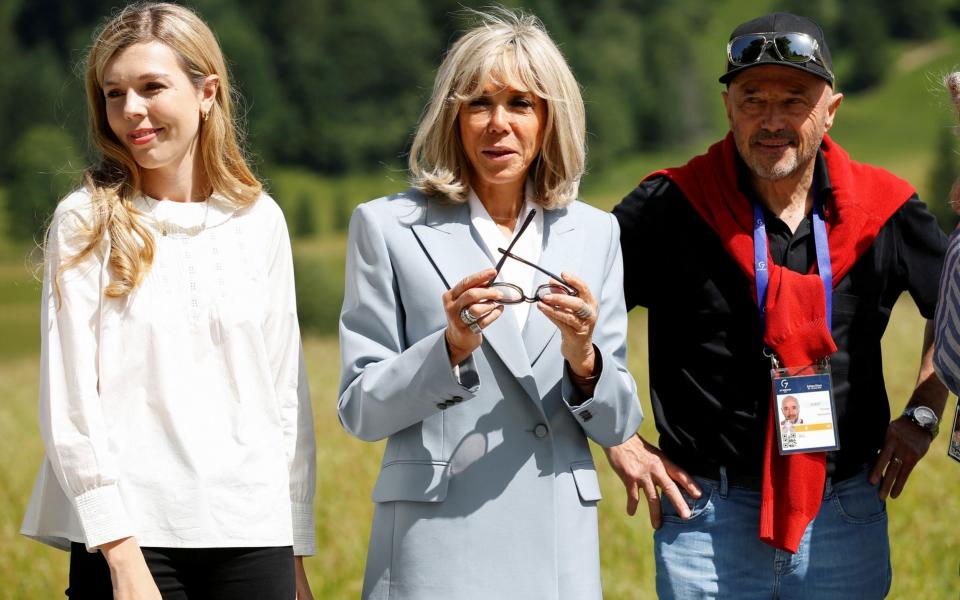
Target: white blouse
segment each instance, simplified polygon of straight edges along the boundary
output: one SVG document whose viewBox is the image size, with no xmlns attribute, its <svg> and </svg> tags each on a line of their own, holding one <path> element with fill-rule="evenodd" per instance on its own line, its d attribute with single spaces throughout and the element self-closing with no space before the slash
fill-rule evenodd
<svg viewBox="0 0 960 600">
<path fill-rule="evenodd" d="M 507 237 L 490 216 L 485 207 L 474 192 L 470 190 L 468 194 L 468 200 L 471 216 L 471 222 L 483 243 L 483 247 L 495 266 L 503 256 L 497 248 L 506 249 L 532 209 L 538 210 L 527 229 L 517 241 L 510 253 L 538 265 L 542 251 L 543 239 L 543 209 L 531 201 L 532 189 L 528 182 L 525 192 L 525 202 L 515 224 L 513 235 Z M 533 296 L 533 284 L 536 273 L 535 269 L 519 261 L 508 257 L 502 267 L 496 281 L 518 285 L 529 298 Z M 531 304 L 526 302 L 504 306 L 508 314 L 512 315 L 521 331 L 526 323 Z"/>
<path fill-rule="evenodd" d="M 106 239 L 83 262 L 60 273 L 60 303 L 52 283 L 60 267 L 81 248 L 81 231 L 89 221 L 89 194 L 80 190 L 59 203 L 47 242 L 41 321 L 40 425 L 46 453 L 20 532 L 65 550 L 73 540 L 91 548 L 130 535 L 146 547 L 255 547 L 292 545 L 297 556 L 316 552 L 312 504 L 315 485 L 315 441 L 297 317 L 290 240 L 280 208 L 264 194 L 253 205 L 236 212 L 220 197 L 193 204 L 139 198 L 136 202 L 157 243 L 153 264 L 140 285 L 125 299 L 106 298 L 102 292 L 110 280 Z"/>
</svg>

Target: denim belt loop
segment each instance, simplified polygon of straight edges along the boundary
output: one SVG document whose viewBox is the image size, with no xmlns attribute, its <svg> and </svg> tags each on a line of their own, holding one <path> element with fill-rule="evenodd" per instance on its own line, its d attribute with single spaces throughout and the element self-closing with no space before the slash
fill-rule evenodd
<svg viewBox="0 0 960 600">
<path fill-rule="evenodd" d="M 719 467 L 720 485 L 719 492 L 721 497 L 725 499 L 728 495 L 729 485 L 726 466 L 722 465 Z"/>
</svg>

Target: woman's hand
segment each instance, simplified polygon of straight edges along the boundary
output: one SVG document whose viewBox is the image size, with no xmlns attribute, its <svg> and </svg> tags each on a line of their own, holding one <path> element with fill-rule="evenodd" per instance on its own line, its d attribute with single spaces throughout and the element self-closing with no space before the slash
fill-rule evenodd
<svg viewBox="0 0 960 600">
<path fill-rule="evenodd" d="M 565 283 L 577 291 L 577 296 L 562 294 L 551 294 L 544 297 L 543 301 L 537 303 L 538 308 L 559 328 L 562 337 L 561 346 L 561 353 L 573 374 L 585 379 L 596 375 L 597 359 L 592 339 L 592 335 L 598 318 L 598 304 L 586 283 L 571 274 L 565 272 L 561 274 Z"/>
<path fill-rule="evenodd" d="M 303 565 L 303 556 L 295 556 L 294 559 L 295 572 L 296 600 L 314 600 Z"/>
<path fill-rule="evenodd" d="M 492 268 L 467 276 L 451 289 L 443 294 L 443 304 L 447 319 L 447 326 L 445 336 L 451 367 L 461 363 L 482 343 L 482 329 L 494 322 L 504 311 L 503 305 L 490 303 L 501 297 L 501 293 L 494 288 L 485 287 L 487 283 L 497 274 Z M 471 325 L 468 321 L 475 321 Z"/>
<path fill-rule="evenodd" d="M 101 545 L 100 550 L 108 562 L 112 583 L 114 600 L 161 600 L 161 595 L 146 562 L 139 546 L 134 537 L 128 537 Z"/>
</svg>

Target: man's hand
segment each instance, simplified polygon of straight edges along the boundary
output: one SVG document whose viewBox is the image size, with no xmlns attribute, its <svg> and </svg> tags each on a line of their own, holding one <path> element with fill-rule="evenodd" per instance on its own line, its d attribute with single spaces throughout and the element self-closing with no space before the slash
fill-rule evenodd
<svg viewBox="0 0 960 600">
<path fill-rule="evenodd" d="M 659 487 L 674 506 L 681 517 L 685 519 L 690 517 L 690 510 L 680 491 L 678 484 L 682 485 L 691 496 L 699 499 L 701 492 L 691 476 L 672 462 L 657 448 L 648 443 L 637 434 L 622 444 L 605 450 L 609 463 L 624 483 L 627 493 L 627 513 L 632 516 L 636 513 L 640 498 L 641 487 L 648 504 L 651 525 L 657 530 L 662 524 L 662 515 L 660 499 L 657 489 Z"/>
<path fill-rule="evenodd" d="M 888 495 L 896 499 L 901 493 L 914 467 L 927 452 L 932 441 L 932 437 L 930 433 L 916 425 L 907 417 L 900 417 L 892 422 L 888 428 L 883 447 L 870 474 L 869 480 L 874 486 L 883 479 L 879 492 L 881 499 L 886 499 Z"/>
<path fill-rule="evenodd" d="M 901 416 L 889 425 L 881 451 L 869 477 L 871 484 L 875 485 L 883 479 L 879 492 L 881 499 L 896 498 L 901 494 L 905 484 L 917 462 L 926 454 L 933 439 L 929 432 L 916 425 L 907 417 Z M 933 322 L 928 320 L 925 329 L 921 357 L 921 363 L 916 386 L 908 405 L 913 406 L 923 405 L 929 407 L 940 418 L 943 412 L 948 394 L 946 387 L 938 380 L 933 367 L 933 352 L 934 330 Z"/>
</svg>

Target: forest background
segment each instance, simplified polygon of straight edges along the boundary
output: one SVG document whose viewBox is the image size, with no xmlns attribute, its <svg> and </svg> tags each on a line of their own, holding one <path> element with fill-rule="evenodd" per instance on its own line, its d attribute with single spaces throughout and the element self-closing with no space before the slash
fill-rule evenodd
<svg viewBox="0 0 960 600">
<path fill-rule="evenodd" d="M 463 7 L 483 7 L 490 2 L 443 0 L 344 1 L 340 0 L 200 0 L 189 2 L 209 23 L 221 41 L 240 95 L 250 159 L 287 216 L 294 242 L 300 319 L 305 333 L 318 438 L 318 557 L 306 561 L 317 598 L 350 598 L 358 596 L 372 507 L 369 497 L 383 446 L 355 441 L 340 430 L 335 413 L 337 368 L 336 321 L 342 296 L 345 229 L 356 203 L 406 188 L 405 153 L 444 51 L 471 22 Z M 583 90 L 588 112 L 589 170 L 582 187 L 584 200 L 608 210 L 650 170 L 683 162 L 723 135 L 727 127 L 716 79 L 723 70 L 728 33 L 739 23 L 773 9 L 814 16 L 825 28 L 844 101 L 832 136 L 857 159 L 885 166 L 914 183 L 947 232 L 957 223 L 945 200 L 958 173 L 954 112 L 940 80 L 960 63 L 960 0 L 675 0 L 664 2 L 648 0 L 510 1 L 540 16 L 570 62 Z M 16 535 L 42 451 L 36 420 L 39 285 L 35 278 L 42 227 L 59 198 L 76 185 L 89 158 L 81 65 L 94 28 L 122 5 L 113 0 L 0 0 L 0 339 L 0 573 L 0 598 L 51 598 L 63 594 L 68 556 Z M 889 503 L 895 577 L 891 598 L 956 598 L 960 593 L 960 533 L 952 521 L 960 512 L 960 466 L 946 458 L 943 434 L 914 474 L 903 497 Z M 605 502 L 601 502 L 602 567 L 607 598 L 653 598 L 652 543 L 644 507 L 633 520 L 623 515 L 623 489 L 597 453 Z M 885 378 L 894 414 L 905 404 L 916 374 L 922 321 L 908 297 L 897 307 L 884 341 Z M 646 375 L 646 313 L 638 308 L 630 317 L 630 366 L 639 383 L 646 414 L 651 415 Z M 651 417 L 640 430 L 649 439 L 657 439 Z"/>
</svg>

